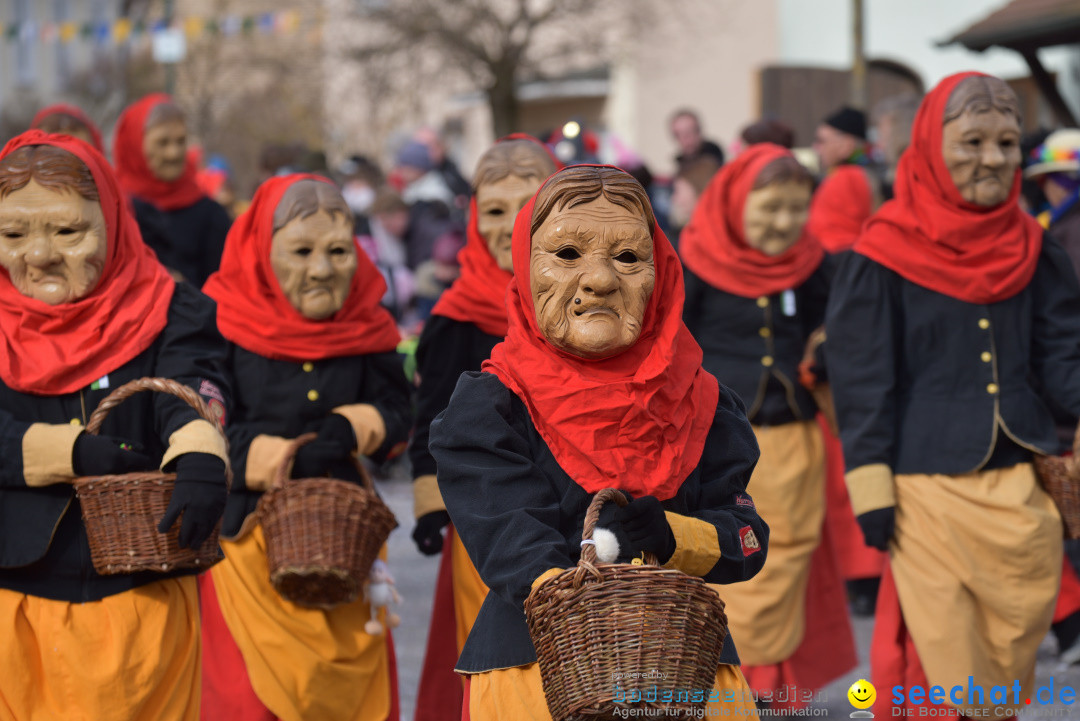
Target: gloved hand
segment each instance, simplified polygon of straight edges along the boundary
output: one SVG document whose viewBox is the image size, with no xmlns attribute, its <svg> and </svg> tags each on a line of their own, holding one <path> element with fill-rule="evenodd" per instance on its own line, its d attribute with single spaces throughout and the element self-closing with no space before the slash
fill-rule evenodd
<svg viewBox="0 0 1080 721">
<path fill-rule="evenodd" d="M 97 476 L 154 470 L 157 464 L 149 457 L 140 452 L 142 448 L 118 438 L 94 435 L 83 432 L 77 438 L 72 449 L 72 464 L 75 474 L 79 476 Z"/>
<path fill-rule="evenodd" d="M 866 544 L 871 547 L 883 551 L 887 551 L 889 543 L 895 532 L 895 507 L 888 507 L 870 511 L 859 515 L 856 519 L 862 531 Z"/>
<path fill-rule="evenodd" d="M 351 475 L 356 475 L 349 460 L 351 450 L 345 447 L 340 443 L 318 439 L 301 447 L 296 453 L 292 473 L 292 478 L 323 478 L 329 476 L 337 478 L 349 478 L 350 474 L 342 475 L 347 469 L 351 470 Z"/>
<path fill-rule="evenodd" d="M 225 462 L 211 454 L 193 452 L 181 455 L 176 462 L 177 477 L 169 505 L 158 527 L 159 532 L 166 533 L 183 514 L 178 539 L 181 548 L 197 548 L 205 542 L 224 513 L 227 490 Z"/>
<path fill-rule="evenodd" d="M 666 563 L 674 553 L 676 545 L 675 539 L 660 502 L 655 496 L 644 496 L 632 500 L 629 504 L 616 510 L 614 517 L 629 541 L 631 553 L 635 556 L 642 551 L 651 552 L 656 556 L 660 564 Z"/>
<path fill-rule="evenodd" d="M 349 420 L 341 414 L 331 412 L 321 423 L 318 430 L 318 442 L 324 442 L 337 445 L 343 449 L 345 455 L 357 449 L 357 438 Z"/>
<path fill-rule="evenodd" d="M 448 511 L 442 510 L 430 512 L 418 518 L 412 537 L 418 549 L 422 554 L 430 556 L 440 553 L 443 549 L 444 539 L 442 531 L 451 521 Z"/>
</svg>

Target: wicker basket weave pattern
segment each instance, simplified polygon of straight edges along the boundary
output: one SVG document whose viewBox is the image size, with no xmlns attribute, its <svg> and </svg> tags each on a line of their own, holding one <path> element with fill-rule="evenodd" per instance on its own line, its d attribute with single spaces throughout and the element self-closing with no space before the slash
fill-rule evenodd
<svg viewBox="0 0 1080 721">
<path fill-rule="evenodd" d="M 222 558 L 218 544 L 220 522 L 209 538 L 197 549 L 179 548 L 179 522 L 164 534 L 158 532 L 157 525 L 167 510 L 177 475 L 151 471 L 75 479 L 74 485 L 81 507 L 95 570 L 102 575 L 122 574 L 145 570 L 163 572 L 180 569 L 206 569 Z M 220 430 L 220 424 L 201 397 L 192 389 L 171 379 L 159 378 L 144 378 L 132 381 L 118 388 L 102 400 L 87 422 L 86 432 L 96 435 L 109 413 L 132 395 L 145 391 L 153 391 L 176 396 L 191 406 L 199 415 Z M 231 485 L 231 471 L 226 472 Z"/>
<path fill-rule="evenodd" d="M 1046 492 L 1050 495 L 1058 509 L 1063 521 L 1065 537 L 1069 539 L 1080 538 L 1080 426 L 1074 436 L 1072 456 L 1050 456 L 1036 455 L 1033 461 L 1037 475 Z"/>
<path fill-rule="evenodd" d="M 525 602 L 526 618 L 537 655 L 549 711 L 555 721 L 581 721 L 613 718 L 616 709 L 664 709 L 664 718 L 699 718 L 714 683 L 727 628 L 723 601 L 702 579 L 656 565 L 656 559 L 646 554 L 645 564 L 598 563 L 594 546 L 583 542 L 582 556 L 576 567 L 550 578 L 535 588 Z M 602 504 L 611 500 L 625 506 L 627 498 L 615 489 L 604 489 L 594 496 L 586 515 L 582 539 L 591 541 Z M 615 700 L 619 695 L 651 689 L 654 684 L 662 691 L 670 689 L 677 700 L 626 703 Z M 699 690 L 701 701 L 690 701 Z"/>
<path fill-rule="evenodd" d="M 265 535 L 271 582 L 282 597 L 298 605 L 327 609 L 356 600 L 383 545 L 397 524 L 396 518 L 376 493 L 372 479 L 361 464 L 355 463 L 363 480 L 363 486 L 331 478 L 287 479 L 289 468 L 299 448 L 315 439 L 317 434 L 311 433 L 297 438 L 290 447 L 277 471 L 274 486 L 266 491 L 260 500 L 257 513 Z"/>
</svg>

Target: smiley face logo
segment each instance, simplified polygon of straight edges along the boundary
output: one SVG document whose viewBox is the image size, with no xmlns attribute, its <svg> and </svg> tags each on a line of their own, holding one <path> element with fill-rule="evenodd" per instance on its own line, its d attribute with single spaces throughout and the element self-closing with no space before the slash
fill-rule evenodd
<svg viewBox="0 0 1080 721">
<path fill-rule="evenodd" d="M 847 695 L 850 703 L 857 709 L 868 709 L 873 705 L 876 699 L 876 689 L 870 682 L 864 679 L 860 679 L 852 684 L 848 691 Z"/>
</svg>

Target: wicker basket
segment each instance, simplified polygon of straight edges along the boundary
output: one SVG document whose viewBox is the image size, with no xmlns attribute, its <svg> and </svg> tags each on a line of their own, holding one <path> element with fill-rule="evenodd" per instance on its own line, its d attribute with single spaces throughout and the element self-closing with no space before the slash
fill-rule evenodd
<svg viewBox="0 0 1080 721">
<path fill-rule="evenodd" d="M 1033 462 L 1039 480 L 1056 505 L 1062 518 L 1065 538 L 1072 539 L 1080 538 L 1080 426 L 1074 436 L 1072 456 L 1052 456 L 1036 455 Z"/>
<path fill-rule="evenodd" d="M 645 564 L 598 564 L 594 545 L 584 544 L 578 567 L 566 570 L 537 586 L 525 602 L 526 618 L 538 658 L 548 708 L 555 721 L 580 721 L 613 718 L 617 709 L 662 709 L 665 718 L 698 718 L 707 701 L 693 702 L 695 689 L 703 692 L 697 697 L 707 699 L 714 685 L 722 647 L 727 631 L 723 600 L 700 578 L 656 566 L 656 559 L 646 554 Z M 590 541 L 603 504 L 609 500 L 625 506 L 626 498 L 620 491 L 606 489 L 595 495 L 586 515 L 583 538 Z M 669 689 L 681 700 L 626 702 L 615 700 L 618 693 L 630 694 L 637 688 L 644 697 L 654 684 L 662 691 Z"/>
<path fill-rule="evenodd" d="M 176 474 L 153 471 L 75 479 L 74 485 L 81 507 L 95 570 L 101 575 L 123 574 L 146 570 L 164 572 L 180 569 L 208 568 L 222 558 L 218 543 L 220 522 L 209 538 L 197 549 L 180 548 L 178 541 L 180 524 L 175 524 L 166 534 L 158 533 L 157 526 L 167 510 L 176 478 Z M 201 417 L 220 429 L 219 423 L 200 396 L 193 390 L 173 380 L 161 378 L 143 378 L 124 384 L 103 399 L 88 421 L 86 432 L 96 435 L 110 411 L 131 396 L 143 391 L 154 391 L 174 395 L 190 405 Z M 232 472 L 226 471 L 230 481 Z"/>
<path fill-rule="evenodd" d="M 266 491 L 260 501 L 257 513 L 265 535 L 272 584 L 283 598 L 299 605 L 327 609 L 356 600 L 383 545 L 397 524 L 393 514 L 376 493 L 371 477 L 360 464 L 355 463 L 363 480 L 363 487 L 350 482 L 328 478 L 288 480 L 288 468 L 298 449 L 316 438 L 313 432 L 296 439 L 277 470 L 274 487 Z"/>
</svg>

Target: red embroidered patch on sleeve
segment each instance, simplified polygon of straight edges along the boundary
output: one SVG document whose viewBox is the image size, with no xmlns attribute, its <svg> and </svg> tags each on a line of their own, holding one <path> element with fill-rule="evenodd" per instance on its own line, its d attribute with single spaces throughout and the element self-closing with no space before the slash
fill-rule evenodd
<svg viewBox="0 0 1080 721">
<path fill-rule="evenodd" d="M 753 530 L 750 526 L 745 526 L 739 530 L 739 534 L 740 542 L 744 556 L 748 556 L 761 550 L 761 545 Z"/>
</svg>

